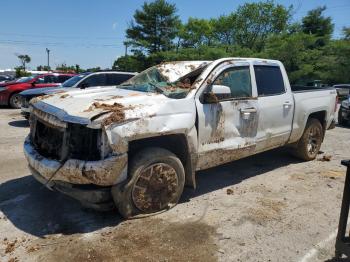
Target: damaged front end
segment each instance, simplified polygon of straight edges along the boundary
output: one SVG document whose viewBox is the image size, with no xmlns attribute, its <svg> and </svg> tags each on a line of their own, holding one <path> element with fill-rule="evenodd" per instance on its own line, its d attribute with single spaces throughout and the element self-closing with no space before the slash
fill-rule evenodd
<svg viewBox="0 0 350 262">
<path fill-rule="evenodd" d="M 96 129 L 87 127 L 87 123 L 82 123 L 78 121 L 62 121 L 63 116 L 59 114 L 49 114 L 32 106 L 30 121 L 30 134 L 26 139 L 24 143 L 24 152 L 33 176 L 40 182 L 46 185 L 48 188 L 59 191 L 79 200 L 84 204 L 92 207 L 99 206 L 111 207 L 110 187 L 119 183 L 125 180 L 127 176 L 127 153 L 117 154 L 112 151 L 107 140 L 105 133 L 100 127 Z"/>
</svg>

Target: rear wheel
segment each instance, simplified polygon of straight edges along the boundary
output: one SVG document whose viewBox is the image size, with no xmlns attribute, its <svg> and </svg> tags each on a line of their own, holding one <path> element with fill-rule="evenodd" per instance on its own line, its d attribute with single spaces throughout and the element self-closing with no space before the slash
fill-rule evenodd
<svg viewBox="0 0 350 262">
<path fill-rule="evenodd" d="M 21 106 L 21 96 L 17 93 L 13 94 L 12 94 L 9 100 L 9 103 L 12 108 L 19 109 Z"/>
<path fill-rule="evenodd" d="M 157 213 L 169 209 L 177 204 L 183 191 L 185 178 L 185 174 L 183 166 L 178 157 L 169 151 L 161 148 L 149 148 L 138 152 L 130 162 L 129 169 L 129 180 L 124 184 L 118 185 L 112 188 L 112 196 L 121 215 L 126 218 L 129 218 L 141 215 L 148 215 Z"/>
<path fill-rule="evenodd" d="M 322 143 L 323 137 L 323 128 L 321 124 L 318 119 L 310 118 L 307 123 L 303 134 L 297 145 L 297 147 L 294 152 L 296 156 L 302 159 L 307 161 L 314 160 L 316 157 L 320 149 Z"/>
</svg>

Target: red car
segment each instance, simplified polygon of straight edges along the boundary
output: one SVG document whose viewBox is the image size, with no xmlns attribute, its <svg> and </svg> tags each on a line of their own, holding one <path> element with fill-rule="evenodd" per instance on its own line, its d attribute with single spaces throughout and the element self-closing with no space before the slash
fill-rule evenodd
<svg viewBox="0 0 350 262">
<path fill-rule="evenodd" d="M 21 104 L 21 100 L 19 94 L 21 92 L 25 90 L 35 88 L 50 87 L 54 87 L 58 86 L 62 83 L 70 78 L 76 74 L 56 73 L 47 73 L 45 74 L 35 75 L 18 79 L 14 81 L 3 83 L 5 84 L 0 84 L 0 105 L 8 105 L 14 108 L 20 108 Z"/>
</svg>

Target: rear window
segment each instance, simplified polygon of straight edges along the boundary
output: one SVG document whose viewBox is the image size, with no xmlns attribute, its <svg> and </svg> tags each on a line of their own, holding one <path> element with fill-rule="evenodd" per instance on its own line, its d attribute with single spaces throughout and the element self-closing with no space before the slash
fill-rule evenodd
<svg viewBox="0 0 350 262">
<path fill-rule="evenodd" d="M 266 96 L 277 95 L 285 93 L 285 88 L 282 75 L 280 68 L 281 67 L 275 66 L 254 66 L 255 75 L 256 79 L 258 95 L 261 96 Z"/>
</svg>

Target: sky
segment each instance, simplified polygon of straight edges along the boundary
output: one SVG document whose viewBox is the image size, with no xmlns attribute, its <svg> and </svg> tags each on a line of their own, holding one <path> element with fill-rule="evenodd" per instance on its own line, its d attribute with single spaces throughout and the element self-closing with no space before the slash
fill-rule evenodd
<svg viewBox="0 0 350 262">
<path fill-rule="evenodd" d="M 71 65 L 79 64 L 83 68 L 97 67 L 106 68 L 111 67 L 115 59 L 124 54 L 125 50 L 123 43 L 125 39 L 125 31 L 133 16 L 136 9 L 140 9 L 145 0 L 102 0 L 98 1 L 90 0 L 22 0 L 10 1 L 2 0 L 0 16 L 0 69 L 8 69 L 19 65 L 19 61 L 15 54 L 27 54 L 33 59 L 28 67 L 34 69 L 39 65 L 47 65 L 46 47 L 50 50 L 50 67 L 64 63 Z M 325 14 L 332 17 L 335 27 L 334 38 L 340 38 L 342 26 L 350 26 L 350 21 L 348 17 L 350 13 L 350 0 L 275 0 L 275 2 L 287 6 L 293 5 L 295 10 L 293 20 L 297 21 L 307 14 L 308 10 L 324 5 L 328 7 Z M 255 1 L 229 0 L 167 0 L 176 4 L 180 19 L 185 23 L 189 17 L 204 18 L 214 18 L 224 14 L 228 14 L 242 4 Z"/>
</svg>

